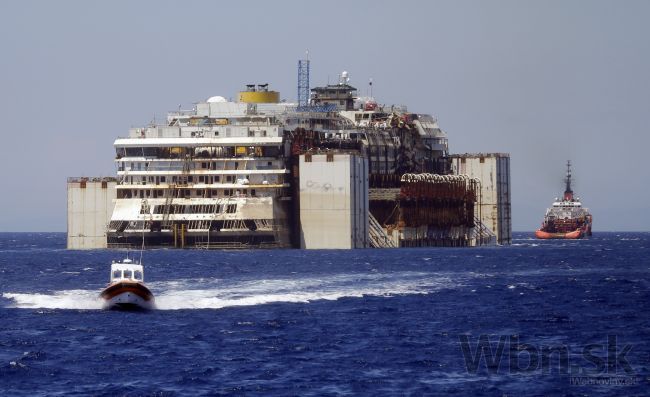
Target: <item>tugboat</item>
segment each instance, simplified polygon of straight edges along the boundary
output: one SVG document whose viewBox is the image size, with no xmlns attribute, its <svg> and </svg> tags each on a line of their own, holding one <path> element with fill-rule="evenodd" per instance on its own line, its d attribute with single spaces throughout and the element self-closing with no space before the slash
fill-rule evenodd
<svg viewBox="0 0 650 397">
<path fill-rule="evenodd" d="M 104 309 L 109 310 L 150 310 L 154 308 L 154 298 L 152 293 L 144 283 L 144 275 L 143 266 L 139 263 L 132 260 L 127 257 L 121 261 L 113 261 L 111 265 L 111 275 L 110 282 L 106 288 L 100 293 L 100 298 L 104 300 Z"/>
<path fill-rule="evenodd" d="M 592 220 L 592 216 L 587 208 L 583 208 L 580 199 L 574 196 L 571 186 L 571 162 L 567 161 L 567 172 L 565 181 L 566 185 L 564 194 L 562 200 L 556 199 L 551 208 L 547 209 L 542 226 L 534 233 L 538 239 L 580 239 L 586 236 L 591 236 Z"/>
</svg>

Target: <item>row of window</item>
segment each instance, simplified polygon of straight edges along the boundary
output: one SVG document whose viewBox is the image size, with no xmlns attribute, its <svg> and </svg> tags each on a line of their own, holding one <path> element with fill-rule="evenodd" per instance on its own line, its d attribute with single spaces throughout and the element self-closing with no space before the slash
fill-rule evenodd
<svg viewBox="0 0 650 397">
<path fill-rule="evenodd" d="M 180 171 L 185 170 L 189 171 L 197 169 L 226 171 L 243 169 L 252 170 L 262 170 L 275 169 L 273 161 L 267 161 L 266 164 L 256 161 L 247 161 L 243 163 L 239 161 L 211 162 L 190 163 L 187 168 L 185 162 L 181 161 L 172 161 L 158 162 L 154 161 L 140 162 L 124 162 L 118 162 L 118 171 Z"/>
<path fill-rule="evenodd" d="M 165 159 L 172 159 L 176 158 L 180 159 L 191 158 L 229 158 L 246 156 L 263 157 L 271 157 L 276 158 L 282 154 L 280 146 L 207 146 L 205 147 L 154 147 L 116 148 L 116 156 L 118 159 L 124 157 L 147 157 Z"/>
<path fill-rule="evenodd" d="M 240 162 L 236 161 L 231 163 L 227 162 L 226 163 L 220 162 L 200 162 L 200 169 L 217 170 L 236 170 L 240 169 Z M 257 169 L 273 169 L 273 162 L 268 161 L 266 165 L 263 165 L 258 162 L 253 163 L 253 162 L 248 163 L 244 163 L 244 169 L 254 170 Z"/>
<path fill-rule="evenodd" d="M 128 279 L 143 280 L 143 275 L 141 271 L 139 270 L 132 271 L 130 270 L 114 270 L 112 275 L 114 280 L 115 279 Z"/>
<path fill-rule="evenodd" d="M 182 205 L 175 204 L 171 205 L 155 205 L 153 209 L 153 214 L 165 214 L 167 210 L 169 214 L 207 214 L 236 213 L 237 209 L 237 204 L 228 204 L 224 205 L 218 204 L 194 205 Z"/>
<path fill-rule="evenodd" d="M 217 198 L 222 197 L 226 198 L 231 197 L 266 197 L 274 194 L 275 190 L 265 190 L 260 194 L 254 189 L 175 189 L 173 195 L 174 198 Z M 117 199 L 140 198 L 163 198 L 167 197 L 162 189 L 117 189 Z"/>
<path fill-rule="evenodd" d="M 228 183 L 263 185 L 274 184 L 282 184 L 284 179 L 282 175 L 272 175 L 268 176 L 262 175 L 254 175 L 250 180 L 248 175 L 227 175 L 223 176 L 217 175 L 183 175 L 179 176 L 130 176 L 125 179 L 124 183 L 133 185 L 134 184 L 140 185 L 153 184 L 157 185 L 161 183 L 181 184 L 196 183 L 211 184 Z"/>
</svg>

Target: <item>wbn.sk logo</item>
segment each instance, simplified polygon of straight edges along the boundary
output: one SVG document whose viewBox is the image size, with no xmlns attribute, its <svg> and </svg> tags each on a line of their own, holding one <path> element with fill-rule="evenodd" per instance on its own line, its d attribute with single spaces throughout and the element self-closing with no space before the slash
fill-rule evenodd
<svg viewBox="0 0 650 397">
<path fill-rule="evenodd" d="M 497 374 L 506 372 L 510 374 L 538 372 L 545 374 L 556 374 L 573 376 L 594 377 L 604 376 L 608 377 L 622 375 L 629 377 L 635 374 L 626 356 L 632 349 L 632 345 L 625 345 L 619 348 L 616 335 L 608 335 L 606 344 L 589 344 L 583 347 L 580 352 L 571 352 L 568 345 L 553 345 L 549 346 L 520 343 L 518 336 L 500 335 L 497 340 L 490 341 L 489 335 L 480 335 L 477 341 L 471 342 L 469 335 L 459 335 L 459 340 L 467 371 L 472 374 L 486 371 L 490 374 Z M 584 380 L 579 380 L 576 384 L 584 384 Z"/>
</svg>

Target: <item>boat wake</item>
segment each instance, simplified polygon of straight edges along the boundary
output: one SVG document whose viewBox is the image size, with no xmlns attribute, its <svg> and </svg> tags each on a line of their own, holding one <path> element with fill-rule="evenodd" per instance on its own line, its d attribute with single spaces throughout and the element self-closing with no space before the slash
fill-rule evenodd
<svg viewBox="0 0 650 397">
<path fill-rule="evenodd" d="M 95 290 L 63 290 L 46 294 L 36 293 L 3 293 L 2 297 L 10 300 L 12 302 L 7 306 L 18 308 L 33 308 L 56 309 L 67 309 L 90 310 L 101 309 L 103 304 L 99 297 L 99 291 Z"/>
<path fill-rule="evenodd" d="M 198 279 L 187 279 L 148 283 L 155 296 L 156 310 L 204 309 L 217 309 L 234 306 L 247 306 L 281 302 L 305 303 L 320 300 L 335 300 L 348 297 L 379 296 L 388 297 L 397 295 L 420 294 L 428 294 L 442 289 L 455 287 L 459 285 L 450 278 L 448 274 L 412 272 L 401 272 L 384 274 L 374 273 L 333 275 L 316 278 L 292 278 L 234 281 L 204 278 Z M 102 309 L 102 302 L 98 297 L 99 290 L 64 290 L 46 294 L 34 293 L 2 293 L 3 297 L 10 300 L 9 307 L 27 308 L 94 310 Z"/>
</svg>

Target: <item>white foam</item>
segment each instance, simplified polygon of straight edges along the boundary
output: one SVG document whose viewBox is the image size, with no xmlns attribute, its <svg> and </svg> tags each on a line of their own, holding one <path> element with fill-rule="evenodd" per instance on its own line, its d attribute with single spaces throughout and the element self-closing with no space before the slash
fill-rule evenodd
<svg viewBox="0 0 650 397">
<path fill-rule="evenodd" d="M 92 310 L 97 309 L 101 309 L 102 303 L 99 297 L 99 292 L 94 290 L 65 290 L 47 294 L 13 293 L 3 293 L 2 296 L 13 301 L 10 307 L 25 308 L 67 309 Z"/>
<path fill-rule="evenodd" d="M 279 302 L 289 302 L 304 303 L 319 300 L 334 300 L 346 297 L 379 296 L 386 296 L 410 294 L 423 294 L 451 285 L 451 280 L 446 276 L 434 276 L 428 273 L 403 272 L 395 274 L 350 274 L 326 276 L 321 278 L 300 278 L 252 280 L 229 283 L 222 280 L 204 280 L 203 285 L 197 285 L 196 280 L 176 281 L 169 285 L 156 295 L 156 307 L 163 310 L 220 308 L 234 306 L 245 306 Z"/>
<path fill-rule="evenodd" d="M 426 294 L 442 289 L 456 286 L 447 275 L 429 273 L 407 272 L 385 274 L 374 273 L 331 275 L 320 278 L 296 278 L 232 281 L 205 278 L 197 279 L 187 279 L 147 283 L 156 297 L 156 309 L 165 310 L 194 309 L 216 309 L 234 306 L 248 306 L 280 302 L 305 303 L 320 300 L 335 300 L 347 297 L 380 296 L 389 297 L 397 295 L 416 294 Z M 66 290 L 47 294 L 3 293 L 3 297 L 13 300 L 12 307 L 23 308 L 73 309 L 100 309 L 102 305 L 98 298 L 99 290 Z"/>
</svg>

